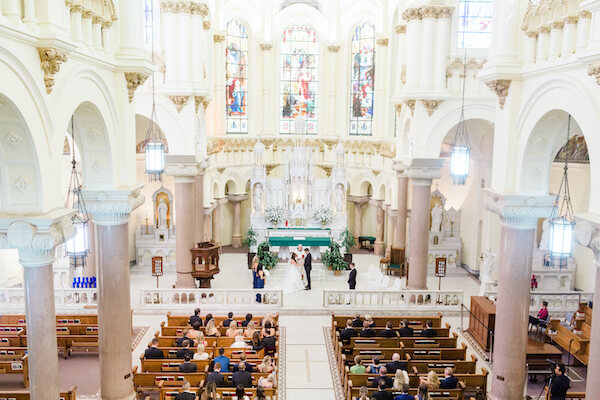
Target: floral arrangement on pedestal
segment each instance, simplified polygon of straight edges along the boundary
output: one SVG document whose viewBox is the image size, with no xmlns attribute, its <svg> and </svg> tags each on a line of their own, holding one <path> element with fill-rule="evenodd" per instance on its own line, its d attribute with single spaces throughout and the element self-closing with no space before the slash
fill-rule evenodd
<svg viewBox="0 0 600 400">
<path fill-rule="evenodd" d="M 340 245 L 333 241 L 329 245 L 328 249 L 323 252 L 321 260 L 329 269 L 333 269 L 335 274 L 339 275 L 341 270 L 346 269 L 347 264 L 341 254 L 340 249 Z"/>
<path fill-rule="evenodd" d="M 331 223 L 333 219 L 333 212 L 330 207 L 322 206 L 321 206 L 316 209 L 315 209 L 313 214 L 313 218 L 322 225 L 326 225 Z"/>
<path fill-rule="evenodd" d="M 285 211 L 283 207 L 279 206 L 270 206 L 266 208 L 265 213 L 266 220 L 272 224 L 274 226 L 276 226 L 285 219 Z"/>
</svg>

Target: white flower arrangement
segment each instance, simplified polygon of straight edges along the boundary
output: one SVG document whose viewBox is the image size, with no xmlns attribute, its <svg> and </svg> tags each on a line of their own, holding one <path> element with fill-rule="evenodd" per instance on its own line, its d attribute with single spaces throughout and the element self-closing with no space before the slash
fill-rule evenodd
<svg viewBox="0 0 600 400">
<path fill-rule="evenodd" d="M 285 211 L 283 207 L 279 206 L 271 206 L 266 208 L 265 212 L 266 218 L 268 221 L 274 225 L 276 225 L 283 221 L 285 217 Z"/>
<path fill-rule="evenodd" d="M 331 223 L 333 219 L 333 213 L 330 207 L 322 206 L 315 210 L 313 214 L 313 218 L 318 222 L 324 225 Z"/>
</svg>

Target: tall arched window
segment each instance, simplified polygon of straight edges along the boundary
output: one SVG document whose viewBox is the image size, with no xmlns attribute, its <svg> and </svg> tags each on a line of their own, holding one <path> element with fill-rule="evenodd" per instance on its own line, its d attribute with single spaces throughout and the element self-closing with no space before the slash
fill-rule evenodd
<svg viewBox="0 0 600 400">
<path fill-rule="evenodd" d="M 247 86 L 247 68 L 248 46 L 248 38 L 244 25 L 235 20 L 231 20 L 227 25 L 226 70 L 226 133 L 248 133 Z"/>
<path fill-rule="evenodd" d="M 308 26 L 300 26 L 294 25 L 285 29 L 281 43 L 281 68 L 280 83 L 281 87 L 280 122 L 280 134 L 296 134 L 296 126 L 293 121 L 299 116 L 303 116 L 305 123 L 304 134 L 317 134 L 318 76 L 318 56 L 319 52 L 318 39 L 315 30 Z"/>
<path fill-rule="evenodd" d="M 375 63 L 375 30 L 373 25 L 368 22 L 356 27 L 352 40 L 351 47 L 352 51 L 351 74 L 350 124 L 349 131 L 349 135 L 372 135 L 373 123 Z"/>
<path fill-rule="evenodd" d="M 458 48 L 490 48 L 491 44 L 492 13 L 493 11 L 493 0 L 460 0 L 459 5 L 458 36 Z"/>
<path fill-rule="evenodd" d="M 146 45 L 150 47 L 152 39 L 153 21 L 153 0 L 144 0 L 144 40 Z"/>
</svg>

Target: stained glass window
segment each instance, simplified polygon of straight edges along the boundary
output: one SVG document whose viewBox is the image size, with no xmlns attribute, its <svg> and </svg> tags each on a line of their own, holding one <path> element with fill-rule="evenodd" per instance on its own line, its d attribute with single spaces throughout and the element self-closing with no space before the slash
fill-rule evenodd
<svg viewBox="0 0 600 400">
<path fill-rule="evenodd" d="M 374 99 L 375 51 L 375 31 L 374 26 L 368 23 L 364 23 L 356 28 L 352 38 L 351 85 L 350 112 L 350 135 L 372 135 Z"/>
<path fill-rule="evenodd" d="M 458 36 L 458 48 L 490 48 L 491 44 L 491 36 L 493 4 L 493 0 L 460 0 L 459 5 Z"/>
<path fill-rule="evenodd" d="M 150 46 L 152 41 L 153 19 L 153 3 L 152 5 L 153 0 L 144 0 L 144 40 L 146 45 Z"/>
<path fill-rule="evenodd" d="M 226 133 L 248 133 L 247 86 L 247 68 L 248 46 L 248 38 L 245 27 L 236 20 L 230 20 L 227 26 L 226 69 Z"/>
<path fill-rule="evenodd" d="M 283 34 L 281 44 L 281 68 L 280 83 L 281 87 L 280 122 L 280 134 L 296 134 L 295 119 L 300 115 L 304 118 L 305 128 L 303 133 L 310 134 L 317 134 L 318 69 L 318 57 L 319 49 L 317 35 L 313 28 L 306 26 L 294 26 L 287 27 Z"/>
</svg>

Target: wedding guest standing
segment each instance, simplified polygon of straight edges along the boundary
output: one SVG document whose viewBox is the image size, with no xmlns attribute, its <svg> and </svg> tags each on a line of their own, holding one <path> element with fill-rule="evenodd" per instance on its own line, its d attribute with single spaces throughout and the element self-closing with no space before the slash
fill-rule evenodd
<svg viewBox="0 0 600 400">
<path fill-rule="evenodd" d="M 353 262 L 349 264 L 349 265 L 351 269 L 348 280 L 349 288 L 350 290 L 354 290 L 356 287 L 356 280 L 357 272 L 355 268 L 355 264 Z"/>
</svg>

